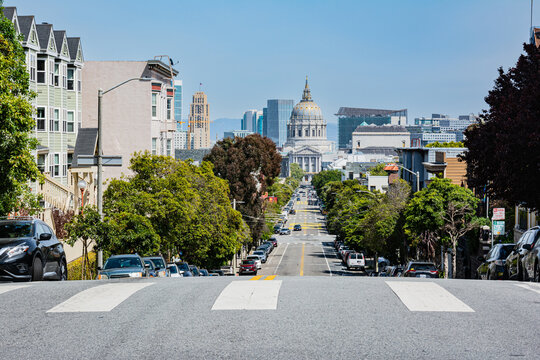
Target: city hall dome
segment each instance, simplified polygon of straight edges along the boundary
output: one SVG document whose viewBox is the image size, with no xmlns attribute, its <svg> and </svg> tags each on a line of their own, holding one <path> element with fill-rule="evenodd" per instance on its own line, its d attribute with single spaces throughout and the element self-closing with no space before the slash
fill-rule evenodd
<svg viewBox="0 0 540 360">
<path fill-rule="evenodd" d="M 292 111 L 290 120 L 292 124 L 297 121 L 299 122 L 310 121 L 323 122 L 322 112 L 319 106 L 312 100 L 307 78 L 303 94 L 302 100 L 297 104 L 295 106 Z"/>
</svg>

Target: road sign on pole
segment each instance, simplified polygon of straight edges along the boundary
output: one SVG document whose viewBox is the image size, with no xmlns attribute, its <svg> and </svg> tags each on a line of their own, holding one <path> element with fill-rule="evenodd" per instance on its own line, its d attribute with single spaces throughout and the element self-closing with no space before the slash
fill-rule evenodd
<svg viewBox="0 0 540 360">
<path fill-rule="evenodd" d="M 492 220 L 505 220 L 505 208 L 493 208 L 493 215 Z"/>
<path fill-rule="evenodd" d="M 494 220 L 493 223 L 493 230 L 492 230 L 494 235 L 504 235 L 505 233 L 505 221 L 498 221 Z"/>
</svg>

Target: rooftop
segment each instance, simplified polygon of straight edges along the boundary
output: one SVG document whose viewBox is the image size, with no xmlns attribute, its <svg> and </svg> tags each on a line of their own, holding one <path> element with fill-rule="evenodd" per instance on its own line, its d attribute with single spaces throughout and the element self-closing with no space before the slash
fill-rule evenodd
<svg viewBox="0 0 540 360">
<path fill-rule="evenodd" d="M 402 112 L 406 114 L 407 109 L 395 110 L 373 109 L 363 108 L 340 107 L 339 111 L 335 114 L 336 116 L 353 117 L 379 116 L 390 116 L 396 113 Z"/>
<path fill-rule="evenodd" d="M 355 129 L 354 133 L 378 132 L 391 133 L 401 132 L 408 133 L 408 131 L 404 126 L 392 125 L 384 125 L 380 126 L 376 125 L 360 125 Z"/>
</svg>

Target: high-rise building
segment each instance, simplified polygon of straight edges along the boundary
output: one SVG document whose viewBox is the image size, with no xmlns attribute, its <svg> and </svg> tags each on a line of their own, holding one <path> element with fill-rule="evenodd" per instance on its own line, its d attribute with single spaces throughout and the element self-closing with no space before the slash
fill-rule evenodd
<svg viewBox="0 0 540 360">
<path fill-rule="evenodd" d="M 265 106 L 265 108 L 263 108 L 263 123 L 262 127 L 263 127 L 262 131 L 262 135 L 265 136 L 267 136 L 268 132 L 268 110 Z"/>
<path fill-rule="evenodd" d="M 188 149 L 211 148 L 210 134 L 209 105 L 207 101 L 207 95 L 203 92 L 196 92 L 193 96 L 192 105 L 191 103 L 188 130 L 188 140 L 193 136 L 192 141 L 188 141 Z"/>
<path fill-rule="evenodd" d="M 257 124 L 257 116 L 258 110 L 254 109 L 250 110 L 245 111 L 241 122 L 241 128 L 242 130 L 246 130 L 254 132 L 256 132 Z"/>
<path fill-rule="evenodd" d="M 336 115 L 338 118 L 338 145 L 339 149 L 347 149 L 352 147 L 352 134 L 359 125 L 396 125 L 403 126 L 407 125 L 407 109 L 397 110 L 367 109 L 361 108 L 341 107 Z"/>
<path fill-rule="evenodd" d="M 254 132 L 258 134 L 263 135 L 264 131 L 264 122 L 265 120 L 263 111 L 258 111 L 257 114 L 256 130 Z"/>
<path fill-rule="evenodd" d="M 174 118 L 176 122 L 177 127 L 177 131 L 181 131 L 182 129 L 182 109 L 183 97 L 182 86 L 183 88 L 182 80 L 174 80 Z"/>
<path fill-rule="evenodd" d="M 294 105 L 294 100 L 272 99 L 267 101 L 266 130 L 265 135 L 271 139 L 278 147 L 282 147 L 287 140 L 287 122 L 289 121 Z"/>
</svg>

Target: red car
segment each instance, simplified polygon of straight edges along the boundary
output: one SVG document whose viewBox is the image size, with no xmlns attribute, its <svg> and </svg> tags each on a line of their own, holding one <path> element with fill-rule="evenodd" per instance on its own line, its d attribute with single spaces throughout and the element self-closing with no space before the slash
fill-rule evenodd
<svg viewBox="0 0 540 360">
<path fill-rule="evenodd" d="M 239 275 L 247 274 L 249 273 L 254 274 L 256 275 L 258 270 L 256 262 L 253 260 L 243 260 L 240 266 L 239 273 Z"/>
<path fill-rule="evenodd" d="M 273 247 L 277 247 L 278 245 L 277 239 L 273 237 L 271 237 L 268 241 L 272 243 L 273 245 Z"/>
</svg>

